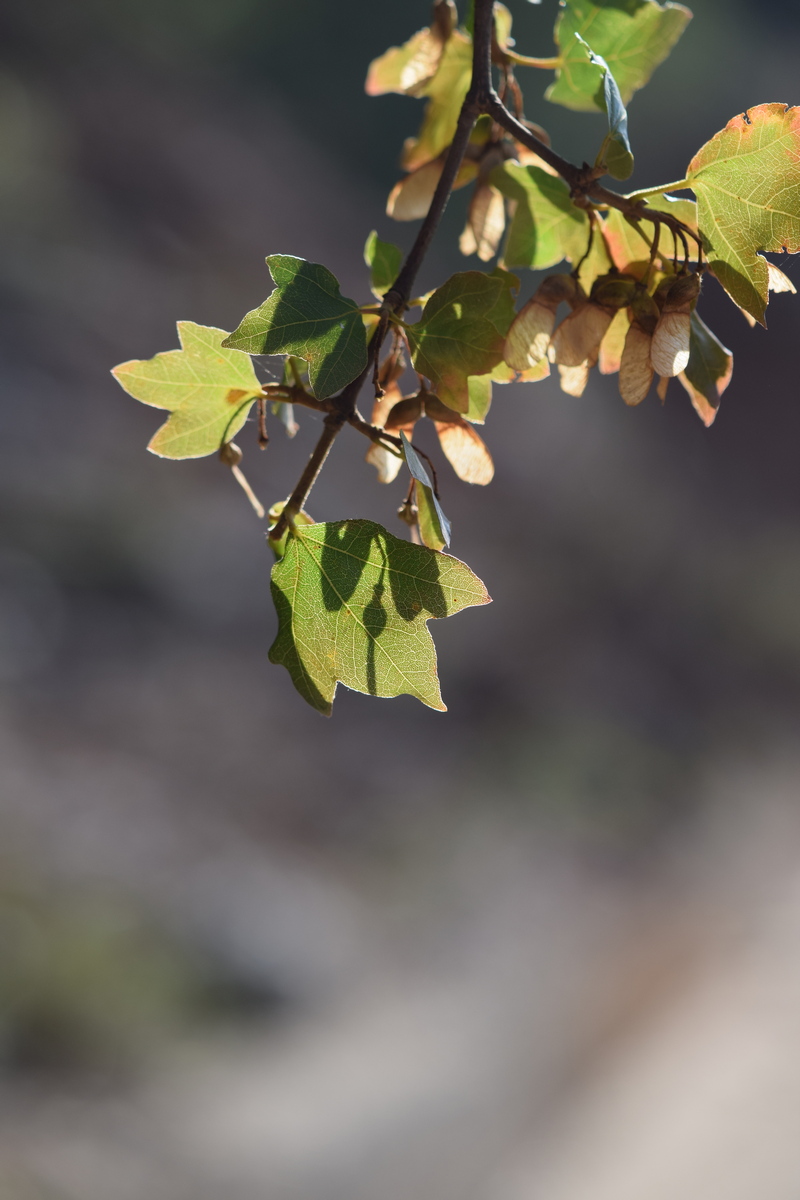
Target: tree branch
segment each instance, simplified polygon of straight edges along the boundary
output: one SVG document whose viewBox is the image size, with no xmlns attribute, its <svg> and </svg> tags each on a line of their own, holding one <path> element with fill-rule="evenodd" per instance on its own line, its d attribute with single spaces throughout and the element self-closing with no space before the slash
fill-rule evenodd
<svg viewBox="0 0 800 1200">
<path fill-rule="evenodd" d="M 342 413 L 330 412 L 325 419 L 323 431 L 296 486 L 269 535 L 270 540 L 277 542 L 291 523 L 295 514 L 301 511 L 337 436 L 346 420 Z"/>
</svg>

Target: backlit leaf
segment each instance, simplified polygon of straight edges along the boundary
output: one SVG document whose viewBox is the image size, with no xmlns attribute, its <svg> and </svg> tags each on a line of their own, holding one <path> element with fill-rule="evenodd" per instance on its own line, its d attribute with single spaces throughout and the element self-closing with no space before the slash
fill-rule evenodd
<svg viewBox="0 0 800 1200">
<path fill-rule="evenodd" d="M 494 476 L 494 465 L 490 454 L 483 441 L 473 427 L 458 414 L 447 408 L 433 394 L 425 397 L 425 413 L 434 423 L 442 450 L 459 478 L 468 483 L 486 485 Z"/>
<path fill-rule="evenodd" d="M 338 682 L 354 690 L 382 697 L 410 694 L 433 709 L 444 710 L 437 673 L 435 648 L 427 624 L 428 619 L 445 617 L 471 606 L 490 602 L 484 585 L 465 564 L 449 556 L 396 538 L 381 526 L 365 519 L 297 526 L 282 559 L 272 569 L 272 593 L 279 619 L 279 632 L 270 651 L 270 661 L 286 667 L 298 691 L 316 710 L 329 715 Z"/>
<path fill-rule="evenodd" d="M 636 90 L 645 85 L 655 69 L 667 56 L 681 35 L 692 13 L 681 4 L 660 4 L 653 0 L 567 0 L 556 21 L 555 36 L 560 52 L 561 63 L 555 79 L 546 92 L 546 99 L 572 109 L 590 111 L 603 107 L 603 83 L 575 37 L 576 33 L 587 39 L 595 53 L 603 57 L 616 80 L 623 103 L 627 104 Z"/>
<path fill-rule="evenodd" d="M 769 282 L 767 262 L 757 251 L 800 251 L 800 107 L 788 108 L 782 104 L 761 104 L 730 120 L 725 128 L 704 145 L 689 165 L 686 177 L 698 198 L 698 217 L 711 269 L 734 301 L 763 325 Z"/>
<path fill-rule="evenodd" d="M 448 407 L 466 413 L 470 405 L 468 377 L 487 375 L 502 358 L 504 335 L 498 327 L 507 315 L 507 300 L 516 278 L 504 272 L 500 275 L 471 271 L 456 274 L 434 292 L 426 304 L 419 322 L 407 328 L 414 368 L 431 381 L 432 389 Z"/>
<path fill-rule="evenodd" d="M 378 299 L 382 299 L 395 281 L 399 273 L 403 257 L 401 249 L 395 244 L 383 241 L 374 230 L 369 236 L 365 245 L 364 254 L 365 262 L 370 268 L 370 276 L 371 290 Z"/>
<path fill-rule="evenodd" d="M 472 67 L 472 40 L 459 30 L 454 30 L 446 44 L 436 73 L 430 81 L 419 89 L 418 95 L 427 97 L 428 101 L 418 137 L 406 140 L 402 157 L 402 165 L 409 171 L 434 159 L 452 142 L 460 110 L 470 84 Z"/>
<path fill-rule="evenodd" d="M 342 296 L 335 276 L 325 267 L 293 256 L 271 255 L 266 260 L 276 288 L 262 305 L 245 316 L 239 326 L 222 345 L 253 354 L 291 354 L 309 362 L 309 382 L 314 395 L 320 399 L 329 397 L 355 379 L 367 364 L 367 339 L 361 315 L 354 302 Z"/>
<path fill-rule="evenodd" d="M 490 182 L 506 196 L 517 202 L 503 254 L 506 266 L 545 269 L 566 259 L 577 261 L 588 246 L 589 223 L 585 212 L 572 203 L 567 185 L 561 179 L 533 166 L 524 166 L 512 161 L 495 168 L 490 175 Z"/>
<path fill-rule="evenodd" d="M 716 416 L 720 398 L 730 382 L 733 368 L 733 355 L 719 341 L 694 311 L 691 316 L 690 355 L 686 370 L 678 377 L 688 393 L 697 412 L 706 425 L 710 426 Z"/>
<path fill-rule="evenodd" d="M 114 368 L 113 375 L 128 393 L 147 405 L 171 411 L 170 417 L 151 440 L 148 448 L 158 456 L 178 459 L 204 456 L 218 451 L 223 443 L 230 441 L 244 424 L 254 400 L 262 391 L 249 357 L 237 351 L 222 348 L 226 331 L 189 322 L 178 322 L 178 332 L 182 348 L 161 353 L 149 360 L 125 362 Z"/>
<path fill-rule="evenodd" d="M 370 64 L 365 89 L 368 95 L 375 96 L 391 92 L 415 96 L 420 94 L 420 89 L 431 79 L 438 69 L 445 45 L 457 22 L 457 12 L 454 0 L 436 0 L 431 27 L 418 30 L 402 47 L 392 47 Z"/>
</svg>

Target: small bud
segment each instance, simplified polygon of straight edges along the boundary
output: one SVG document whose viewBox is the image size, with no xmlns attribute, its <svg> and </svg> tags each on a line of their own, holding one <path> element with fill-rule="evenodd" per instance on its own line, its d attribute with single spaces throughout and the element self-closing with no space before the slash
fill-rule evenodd
<svg viewBox="0 0 800 1200">
<path fill-rule="evenodd" d="M 239 447 L 234 442 L 229 442 L 222 445 L 219 452 L 219 459 L 226 465 L 232 467 L 237 466 L 241 463 L 243 455 Z"/>
</svg>

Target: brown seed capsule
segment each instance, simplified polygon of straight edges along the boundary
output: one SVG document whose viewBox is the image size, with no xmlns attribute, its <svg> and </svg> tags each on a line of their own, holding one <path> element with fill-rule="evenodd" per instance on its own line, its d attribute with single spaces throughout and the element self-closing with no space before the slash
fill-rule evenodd
<svg viewBox="0 0 800 1200">
<path fill-rule="evenodd" d="M 579 306 L 561 322 L 552 337 L 552 342 L 555 353 L 555 361 L 560 365 L 568 367 L 577 367 L 594 356 L 596 360 L 601 342 L 610 325 L 614 315 L 613 311 L 592 302 L 588 301 Z"/>
<path fill-rule="evenodd" d="M 587 361 L 579 365 L 571 367 L 559 365 L 560 386 L 562 391 L 569 395 L 576 397 L 581 397 L 587 385 L 591 367 L 591 362 Z"/>
<path fill-rule="evenodd" d="M 634 319 L 627 333 L 619 371 L 619 388 L 621 396 L 627 405 L 632 406 L 638 405 L 646 396 L 650 388 L 654 374 L 650 359 L 651 336 L 642 326 L 638 320 Z"/>
<path fill-rule="evenodd" d="M 449 409 L 434 395 L 426 394 L 424 402 L 426 415 L 433 421 L 443 451 L 459 478 L 468 483 L 486 485 L 494 476 L 494 465 L 489 451 L 473 426 L 458 414 Z"/>
<path fill-rule="evenodd" d="M 663 305 L 661 315 L 653 335 L 651 350 L 651 363 L 661 377 L 672 377 L 684 371 L 689 361 L 690 346 L 691 313 L 695 305 L 700 288 L 698 275 L 690 274 L 674 278 L 665 289 L 663 282 L 659 289 Z"/>
<path fill-rule="evenodd" d="M 489 262 L 497 252 L 505 227 L 505 201 L 501 192 L 489 185 L 478 185 L 475 190 L 470 203 L 466 227 L 460 236 L 459 247 L 463 255 L 476 254 L 481 261 Z"/>
<path fill-rule="evenodd" d="M 599 361 L 599 369 L 602 374 L 612 374 L 619 371 L 626 335 L 631 322 L 627 309 L 622 308 L 616 314 L 600 346 Z"/>
<path fill-rule="evenodd" d="M 533 296 L 518 313 L 509 330 L 504 349 L 504 361 L 516 371 L 525 371 L 535 366 L 546 357 L 555 323 L 556 310 L 561 302 L 573 304 L 584 295 L 572 276 L 560 274 L 546 278 Z"/>
</svg>

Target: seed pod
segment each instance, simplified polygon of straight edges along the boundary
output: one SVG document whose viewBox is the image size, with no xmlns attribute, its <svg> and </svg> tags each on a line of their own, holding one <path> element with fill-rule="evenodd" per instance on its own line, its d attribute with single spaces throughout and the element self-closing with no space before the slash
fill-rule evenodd
<svg viewBox="0 0 800 1200">
<path fill-rule="evenodd" d="M 494 476 L 494 465 L 489 451 L 473 426 L 459 415 L 445 406 L 435 395 L 426 394 L 424 399 L 425 413 L 433 421 L 443 451 L 458 477 L 467 483 L 487 485 Z"/>
<path fill-rule="evenodd" d="M 444 157 L 440 157 L 412 171 L 397 183 L 390 193 L 387 203 L 387 214 L 400 222 L 425 218 L 443 169 Z M 478 168 L 476 163 L 465 160 L 462 164 L 453 186 L 454 190 L 466 185 L 476 177 Z"/>
<path fill-rule="evenodd" d="M 393 406 L 385 422 L 385 430 L 395 435 L 402 429 L 410 440 L 413 433 L 414 426 L 422 411 L 422 402 L 420 396 L 416 395 L 402 400 Z M 389 483 L 395 479 L 403 464 L 403 457 L 395 454 L 385 446 L 373 442 L 366 453 L 366 461 L 376 467 L 378 474 L 378 482 Z"/>
<path fill-rule="evenodd" d="M 797 290 L 791 279 L 779 268 L 771 262 L 767 261 L 768 279 L 768 290 L 776 293 L 789 292 L 795 294 Z"/>
<path fill-rule="evenodd" d="M 588 360 L 576 366 L 565 366 L 559 365 L 560 386 L 562 391 L 571 396 L 580 397 L 586 388 L 592 364 Z"/>
<path fill-rule="evenodd" d="M 651 363 L 661 377 L 672 377 L 684 371 L 689 361 L 690 347 L 690 318 L 700 290 L 700 281 L 696 274 L 677 276 L 663 292 L 663 306 L 660 318 L 653 335 L 651 350 Z"/>
<path fill-rule="evenodd" d="M 621 396 L 627 405 L 632 406 L 638 405 L 646 396 L 650 388 L 654 374 L 650 359 L 651 335 L 635 316 L 627 333 L 619 371 L 619 388 Z"/>
<path fill-rule="evenodd" d="M 632 322 L 636 322 L 651 337 L 654 332 L 661 314 L 660 308 L 654 299 L 647 292 L 644 287 L 638 287 L 635 291 L 630 306 Z"/>
<path fill-rule="evenodd" d="M 596 360 L 601 342 L 610 325 L 614 315 L 614 311 L 601 306 L 590 300 L 580 305 L 561 322 L 552 337 L 552 342 L 555 353 L 555 361 L 560 365 L 568 367 L 577 367 L 594 356 Z"/>
<path fill-rule="evenodd" d="M 600 346 L 599 359 L 599 369 L 602 374 L 612 374 L 619 371 L 626 335 L 630 325 L 630 317 L 627 309 L 621 308 L 616 314 Z"/>
<path fill-rule="evenodd" d="M 636 280 L 632 277 L 613 272 L 597 278 L 592 287 L 590 295 L 591 301 L 615 312 L 631 304 L 636 290 Z"/>
<path fill-rule="evenodd" d="M 534 295 L 519 312 L 512 323 L 507 336 L 504 351 L 504 358 L 507 364 L 517 371 L 525 371 L 535 366 L 545 358 L 555 323 L 556 310 L 561 302 L 575 303 L 582 291 L 571 275 L 553 275 L 544 280 Z"/>
<path fill-rule="evenodd" d="M 460 237 L 459 246 L 462 254 L 467 255 L 476 254 L 481 261 L 489 262 L 497 252 L 505 227 L 505 201 L 501 191 L 489 185 L 479 184 L 475 190 L 469 206 L 467 223 Z"/>
</svg>

